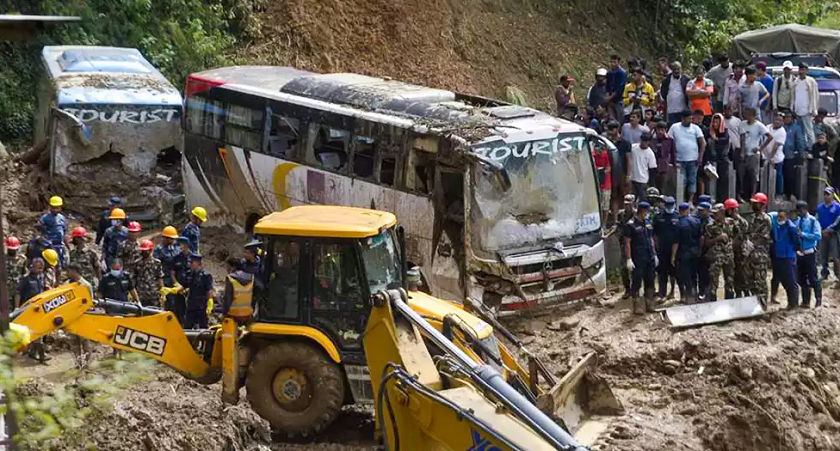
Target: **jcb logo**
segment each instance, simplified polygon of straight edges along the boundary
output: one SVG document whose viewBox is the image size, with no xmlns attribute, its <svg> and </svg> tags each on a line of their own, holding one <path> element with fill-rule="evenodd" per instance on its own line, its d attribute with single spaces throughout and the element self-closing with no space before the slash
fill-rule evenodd
<svg viewBox="0 0 840 451">
<path fill-rule="evenodd" d="M 132 348 L 159 356 L 163 356 L 166 346 L 166 339 L 128 328 L 119 326 L 114 336 L 114 343 Z"/>
<path fill-rule="evenodd" d="M 482 436 L 480 432 L 475 430 L 471 430 L 472 446 L 466 451 L 502 451 L 497 447 L 487 438 Z"/>
<path fill-rule="evenodd" d="M 67 303 L 68 301 L 67 296 L 62 295 L 44 303 L 43 308 L 44 313 L 48 313 Z"/>
</svg>

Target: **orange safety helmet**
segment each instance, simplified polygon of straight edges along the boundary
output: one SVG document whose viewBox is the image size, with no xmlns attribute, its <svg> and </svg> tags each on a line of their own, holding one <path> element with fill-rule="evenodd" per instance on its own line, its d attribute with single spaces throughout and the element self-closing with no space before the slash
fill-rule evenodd
<svg viewBox="0 0 840 451">
<path fill-rule="evenodd" d="M 115 220 L 124 220 L 126 217 L 125 211 L 123 209 L 119 208 L 116 208 L 112 209 L 109 215 L 108 219 Z"/>
<path fill-rule="evenodd" d="M 83 227 L 79 226 L 73 229 L 71 233 L 71 237 L 74 238 L 87 238 L 88 236 L 87 230 Z"/>
<path fill-rule="evenodd" d="M 176 228 L 172 226 L 165 226 L 162 232 L 162 236 L 168 238 L 177 239 L 179 235 Z"/>
<path fill-rule="evenodd" d="M 757 193 L 751 197 L 750 202 L 757 203 L 765 205 L 768 203 L 768 199 L 766 195 L 764 193 L 758 192 L 760 193 Z"/>
<path fill-rule="evenodd" d="M 141 230 L 141 226 L 139 222 L 135 221 L 132 221 L 128 223 L 128 231 L 131 232 L 140 232 Z"/>
<path fill-rule="evenodd" d="M 150 240 L 145 239 L 140 241 L 139 245 L 139 249 L 142 251 L 151 251 L 154 249 L 154 245 L 152 241 Z"/>
<path fill-rule="evenodd" d="M 5 241 L 5 245 L 7 250 L 15 250 L 19 249 L 21 245 L 20 241 L 17 237 L 13 236 L 9 236 Z"/>
<path fill-rule="evenodd" d="M 725 200 L 724 205 L 725 209 L 735 209 L 739 208 L 739 204 L 737 200 L 733 198 L 730 198 Z"/>
</svg>

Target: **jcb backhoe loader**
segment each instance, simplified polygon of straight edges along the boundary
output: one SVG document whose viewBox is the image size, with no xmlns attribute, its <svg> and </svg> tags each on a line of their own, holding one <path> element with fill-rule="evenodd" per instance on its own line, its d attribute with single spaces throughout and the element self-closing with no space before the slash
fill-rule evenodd
<svg viewBox="0 0 840 451">
<path fill-rule="evenodd" d="M 252 321 L 240 327 L 229 317 L 221 325 L 205 330 L 182 330 L 172 313 L 122 302 L 91 299 L 90 293 L 79 284 L 69 284 L 40 294 L 13 313 L 13 323 L 27 328 L 32 341 L 59 328 L 121 350 L 143 353 L 171 367 L 190 379 L 210 385 L 222 379 L 224 401 L 238 403 L 240 386 L 245 386 L 250 405 L 278 431 L 291 436 L 315 434 L 333 421 L 343 404 L 374 401 L 368 357 L 362 338 L 371 313 L 371 294 L 402 286 L 406 266 L 395 218 L 391 213 L 354 208 L 327 206 L 301 206 L 270 214 L 258 222 L 254 229 L 263 241 L 265 260 L 259 288 L 254 293 L 256 309 Z M 491 365 L 523 396 L 539 405 L 573 432 L 585 426 L 590 414 L 619 414 L 622 408 L 606 384 L 591 372 L 595 356 L 588 357 L 558 383 L 542 363 L 529 353 L 529 371 L 519 364 L 510 351 L 494 336 L 494 327 L 464 310 L 462 305 L 434 298 L 420 292 L 408 292 L 407 304 L 473 361 Z M 446 351 L 427 339 L 425 344 L 434 355 L 442 355 Z M 495 323 L 511 342 L 520 347 L 515 337 Z M 549 385 L 546 389 L 537 382 L 539 373 Z"/>
</svg>

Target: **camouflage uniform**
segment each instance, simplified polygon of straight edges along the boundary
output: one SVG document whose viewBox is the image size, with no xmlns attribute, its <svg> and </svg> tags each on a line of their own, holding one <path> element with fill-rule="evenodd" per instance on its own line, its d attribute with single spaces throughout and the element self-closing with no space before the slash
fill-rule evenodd
<svg viewBox="0 0 840 451">
<path fill-rule="evenodd" d="M 58 286 L 56 274 L 56 268 L 45 264 L 44 274 L 45 276 L 45 282 L 44 284 L 45 290 L 49 290 Z"/>
<path fill-rule="evenodd" d="M 745 260 L 744 243 L 749 225 L 748 221 L 744 217 L 740 216 L 730 218 L 732 221 L 732 236 L 734 256 L 736 264 L 734 266 L 734 292 L 735 297 L 745 296 L 749 294 L 747 265 L 744 264 Z"/>
<path fill-rule="evenodd" d="M 705 239 L 708 241 L 720 237 L 725 234 L 727 237 L 710 246 L 707 252 L 706 257 L 709 263 L 709 300 L 717 300 L 716 294 L 719 283 L 719 277 L 723 272 L 724 278 L 724 285 L 726 296 L 730 296 L 733 290 L 734 262 L 734 256 L 732 244 L 732 234 L 734 223 L 730 218 L 724 218 L 722 222 L 715 220 L 710 221 L 706 226 L 704 230 Z"/>
<path fill-rule="evenodd" d="M 748 221 L 748 227 L 746 236 L 749 243 L 752 247 L 751 252 L 746 252 L 749 248 L 745 249 L 745 258 L 748 288 L 751 294 L 757 296 L 766 302 L 768 298 L 767 271 L 769 266 L 771 238 L 772 228 L 770 216 L 763 212 L 754 214 Z"/>
<path fill-rule="evenodd" d="M 87 281 L 92 284 L 93 291 L 96 292 L 96 284 L 97 280 L 96 275 L 96 267 L 99 263 L 99 258 L 95 250 L 86 247 L 84 248 L 74 247 L 69 254 L 71 263 L 78 265 L 80 270 L 80 275 Z"/>
<path fill-rule="evenodd" d="M 136 280 L 136 267 L 141 259 L 141 255 L 139 247 L 139 241 L 126 240 L 119 244 L 118 250 L 116 256 L 122 261 L 123 269 L 134 280 Z"/>
<path fill-rule="evenodd" d="M 12 299 L 17 288 L 18 281 L 22 276 L 26 274 L 26 260 L 24 255 L 19 254 L 14 257 L 9 257 L 7 254 L 7 288 L 10 299 Z"/>
<path fill-rule="evenodd" d="M 160 286 L 159 282 L 163 275 L 161 260 L 150 256 L 149 258 L 141 258 L 133 267 L 136 272 L 132 277 L 135 283 L 140 302 L 145 306 L 160 306 Z"/>
</svg>

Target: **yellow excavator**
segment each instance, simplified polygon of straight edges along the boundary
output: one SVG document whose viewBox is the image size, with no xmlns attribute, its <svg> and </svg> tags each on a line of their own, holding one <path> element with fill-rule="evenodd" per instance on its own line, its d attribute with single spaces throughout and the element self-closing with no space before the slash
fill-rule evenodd
<svg viewBox="0 0 840 451">
<path fill-rule="evenodd" d="M 457 303 L 441 300 L 418 291 L 403 292 L 400 300 L 381 303 L 382 293 L 395 293 L 405 282 L 404 239 L 393 214 L 371 210 L 332 206 L 298 206 L 267 215 L 254 228 L 262 243 L 265 259 L 254 296 L 255 311 L 252 320 L 243 325 L 227 317 L 220 325 L 204 330 L 183 330 L 171 312 L 107 299 L 93 299 L 90 292 L 79 284 L 67 284 L 36 296 L 12 314 L 13 326 L 33 340 L 59 329 L 124 351 L 139 352 L 172 367 L 186 377 L 208 385 L 222 380 L 222 398 L 229 403 L 238 403 L 240 387 L 245 386 L 250 406 L 279 432 L 291 436 L 314 435 L 333 421 L 344 404 L 376 403 L 378 417 L 396 407 L 375 402 L 382 392 L 412 387 L 418 393 L 438 393 L 450 387 L 480 387 L 478 369 L 494 375 L 517 394 L 516 402 L 536 411 L 537 404 L 552 418 L 553 430 L 586 431 L 587 437 L 607 425 L 600 416 L 621 413 L 621 405 L 603 380 L 594 374 L 595 357 L 590 354 L 558 382 L 541 362 L 478 305 L 472 306 L 481 319 Z M 406 360 L 402 334 L 395 344 L 371 329 L 377 324 L 403 334 L 408 331 L 388 323 L 387 315 L 394 324 L 409 316 L 413 327 L 423 329 L 412 355 Z M 447 364 L 437 373 L 424 369 L 442 381 L 425 383 L 413 366 L 423 359 Z M 498 332 L 525 355 L 529 363 L 523 366 L 493 333 Z M 478 391 L 496 403 L 508 393 Z M 386 418 L 384 434 L 402 429 Z M 398 304 L 401 314 L 382 313 Z M 406 375 L 411 379 L 392 385 Z"/>
</svg>

